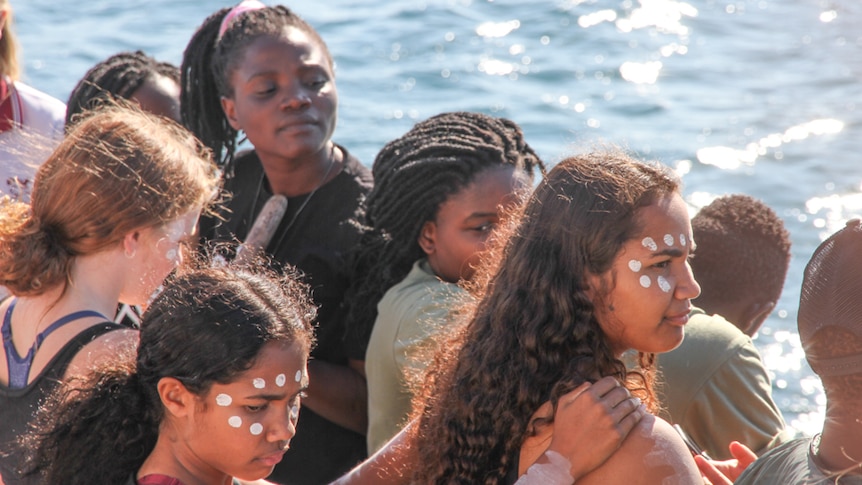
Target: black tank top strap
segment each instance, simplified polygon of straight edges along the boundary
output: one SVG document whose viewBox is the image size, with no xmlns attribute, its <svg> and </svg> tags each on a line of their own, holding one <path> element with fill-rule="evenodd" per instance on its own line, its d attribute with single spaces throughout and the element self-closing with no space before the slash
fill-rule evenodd
<svg viewBox="0 0 862 485">
<path fill-rule="evenodd" d="M 90 327 L 78 334 L 65 345 L 54 357 L 49 365 L 50 370 L 44 376 L 56 380 L 61 380 L 65 374 L 68 367 L 75 356 L 83 347 L 109 332 L 122 329 L 128 329 L 126 326 L 109 321 L 107 321 Z M 55 361 L 58 365 L 52 365 Z"/>
</svg>

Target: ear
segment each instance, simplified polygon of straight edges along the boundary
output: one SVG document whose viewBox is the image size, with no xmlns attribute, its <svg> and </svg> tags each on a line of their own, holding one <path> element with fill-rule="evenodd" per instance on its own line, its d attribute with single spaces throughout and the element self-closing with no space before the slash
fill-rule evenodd
<svg viewBox="0 0 862 485">
<path fill-rule="evenodd" d="M 195 403 L 195 395 L 190 392 L 178 379 L 170 377 L 165 377 L 160 379 L 157 385 L 157 389 L 162 403 L 169 414 L 175 417 L 186 417 L 194 407 Z"/>
<path fill-rule="evenodd" d="M 232 128 L 238 131 L 242 130 L 240 126 L 236 116 L 235 102 L 232 98 L 224 97 L 220 98 L 222 108 L 229 123 Z"/>
<path fill-rule="evenodd" d="M 135 230 L 126 234 L 122 241 L 122 247 L 124 254 L 129 257 L 133 257 L 139 247 L 141 243 L 141 233 L 139 230 Z"/>
<path fill-rule="evenodd" d="M 420 231 L 420 234 L 417 241 L 420 246 L 427 255 L 431 255 L 435 253 L 436 247 L 436 223 L 433 221 L 426 221 L 423 225 Z"/>
<path fill-rule="evenodd" d="M 749 336 L 753 336 L 757 332 L 776 305 L 776 301 L 770 301 L 759 303 L 751 303 L 743 312 L 739 324 L 740 329 Z"/>
</svg>

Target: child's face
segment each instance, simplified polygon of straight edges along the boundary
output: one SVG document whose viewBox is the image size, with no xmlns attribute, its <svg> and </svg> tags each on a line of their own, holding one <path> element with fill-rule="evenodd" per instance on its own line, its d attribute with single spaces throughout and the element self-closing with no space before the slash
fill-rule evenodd
<svg viewBox="0 0 862 485">
<path fill-rule="evenodd" d="M 263 347 L 253 367 L 241 374 L 230 384 L 214 384 L 207 394 L 199 398 L 202 402 L 196 409 L 191 434 L 186 436 L 187 448 L 199 467 L 245 480 L 255 480 L 268 476 L 276 464 L 280 462 L 294 434 L 299 413 L 301 393 L 309 385 L 306 367 L 307 355 L 299 343 L 271 342 Z"/>
<path fill-rule="evenodd" d="M 180 105 L 180 87 L 177 82 L 165 76 L 160 75 L 156 75 L 147 79 L 135 90 L 130 99 L 138 103 L 142 110 L 161 116 L 166 117 L 175 121 L 181 124 Z"/>
<path fill-rule="evenodd" d="M 700 288 L 694 279 L 687 258 L 693 250 L 690 221 L 685 203 L 677 193 L 659 199 L 655 204 L 639 209 L 637 215 L 643 229 L 638 236 L 624 244 L 609 271 L 599 276 L 591 276 L 592 292 L 601 291 L 603 281 L 610 292 L 596 304 L 597 318 L 610 343 L 612 351 L 618 355 L 629 349 L 654 353 L 666 352 L 681 344 L 691 305 L 689 300 L 699 296 Z"/>
<path fill-rule="evenodd" d="M 248 46 L 228 80 L 233 90 L 232 96 L 222 99 L 222 106 L 232 127 L 245 133 L 264 163 L 271 160 L 292 160 L 316 154 L 325 149 L 336 126 L 337 92 L 329 57 L 323 47 L 314 39 L 299 29 L 287 27 L 281 36 L 261 36 Z"/>
<path fill-rule="evenodd" d="M 419 243 L 427 255 L 431 268 L 440 279 L 453 283 L 463 280 L 470 280 L 474 274 L 479 257 L 491 232 L 498 224 L 503 213 L 511 208 L 517 201 L 516 192 L 529 187 L 529 179 L 523 171 L 510 166 L 503 166 L 488 169 L 478 173 L 470 185 L 451 196 L 440 206 L 435 220 L 426 222 L 420 232 Z"/>
</svg>

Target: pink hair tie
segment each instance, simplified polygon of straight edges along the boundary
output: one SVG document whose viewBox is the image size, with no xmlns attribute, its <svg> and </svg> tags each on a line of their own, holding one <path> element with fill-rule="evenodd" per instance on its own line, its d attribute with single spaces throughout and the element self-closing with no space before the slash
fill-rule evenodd
<svg viewBox="0 0 862 485">
<path fill-rule="evenodd" d="M 221 22 L 218 34 L 219 39 L 222 37 L 232 21 L 237 17 L 242 14 L 249 11 L 263 9 L 267 6 L 257 0 L 243 0 L 229 11 Z"/>
</svg>

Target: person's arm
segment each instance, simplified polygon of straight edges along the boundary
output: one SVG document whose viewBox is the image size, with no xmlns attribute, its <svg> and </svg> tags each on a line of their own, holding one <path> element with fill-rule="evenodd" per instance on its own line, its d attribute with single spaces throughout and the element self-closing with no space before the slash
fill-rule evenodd
<svg viewBox="0 0 862 485">
<path fill-rule="evenodd" d="M 524 475 L 519 478 L 515 485 L 568 485 L 600 466 L 618 449 L 625 438 L 646 413 L 645 407 L 612 377 L 606 377 L 593 384 L 585 383 L 559 399 L 553 423 L 553 435 L 547 450 L 537 458 Z M 542 414 L 542 408 L 536 414 Z"/>
<path fill-rule="evenodd" d="M 560 399 L 555 417 L 561 429 L 566 431 L 551 441 L 549 448 L 572 463 L 567 471 L 570 477 L 579 477 L 603 463 L 619 446 L 646 413 L 637 399 L 633 398 L 611 377 L 606 377 L 593 384 L 583 384 Z M 410 483 L 410 472 L 418 460 L 408 434 L 414 423 L 410 423 L 381 449 L 349 473 L 336 481 L 332 485 L 397 485 Z M 553 485 L 530 477 L 529 481 L 517 483 L 524 485 L 536 484 Z"/>
<path fill-rule="evenodd" d="M 634 428 L 617 451 L 604 464 L 578 480 L 577 485 L 599 485 L 624 483 L 628 485 L 652 485 L 664 483 L 693 484 L 703 484 L 703 478 L 689 451 L 679 435 L 665 420 L 648 414 Z"/>
<path fill-rule="evenodd" d="M 348 366 L 338 365 L 318 360 L 308 360 L 309 386 L 302 401 L 303 407 L 307 407 L 322 417 L 338 425 L 364 435 L 367 430 L 367 388 L 365 380 L 357 370 Z"/>
</svg>

